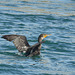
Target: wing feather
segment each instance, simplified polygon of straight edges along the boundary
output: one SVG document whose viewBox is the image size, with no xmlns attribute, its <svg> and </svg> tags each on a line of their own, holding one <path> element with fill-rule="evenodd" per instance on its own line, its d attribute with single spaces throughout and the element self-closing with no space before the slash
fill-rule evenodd
<svg viewBox="0 0 75 75">
<path fill-rule="evenodd" d="M 31 47 L 30 46 L 27 41 L 26 37 L 21 35 L 5 35 L 1 37 L 9 41 L 11 41 L 13 40 L 14 45 L 15 45 L 19 52 L 25 51 L 29 48 L 27 47 Z"/>
</svg>

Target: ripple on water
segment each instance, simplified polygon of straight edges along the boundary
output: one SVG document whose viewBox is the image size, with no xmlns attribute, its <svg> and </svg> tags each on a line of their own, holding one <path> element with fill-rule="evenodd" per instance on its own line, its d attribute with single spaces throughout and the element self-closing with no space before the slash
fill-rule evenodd
<svg viewBox="0 0 75 75">
<path fill-rule="evenodd" d="M 45 1 L 39 0 L 41 1 L 33 0 L 34 1 L 30 0 L 26 1 L 16 0 L 12 1 L 14 0 L 7 1 L 3 0 L 4 1 L 0 1 L 0 37 L 3 35 L 10 34 L 14 34 L 25 35 L 27 38 L 30 45 L 32 45 L 37 42 L 39 34 L 42 33 L 53 34 L 44 39 L 46 42 L 42 44 L 41 54 L 39 56 L 31 57 L 25 57 L 25 56 L 20 54 L 16 48 L 14 47 L 13 43 L 7 41 L 1 38 L 0 39 L 0 74 L 4 75 L 8 74 L 11 75 L 15 74 L 20 75 L 37 75 L 35 74 L 44 75 L 48 75 L 52 74 L 57 75 L 55 74 L 62 75 L 74 75 L 75 73 L 75 25 L 74 0 L 68 0 L 70 1 L 62 0 L 64 1 L 50 0 Z"/>
</svg>

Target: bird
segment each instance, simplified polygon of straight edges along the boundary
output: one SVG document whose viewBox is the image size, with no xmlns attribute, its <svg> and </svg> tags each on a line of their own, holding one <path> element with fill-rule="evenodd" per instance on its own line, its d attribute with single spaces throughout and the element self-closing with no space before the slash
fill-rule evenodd
<svg viewBox="0 0 75 75">
<path fill-rule="evenodd" d="M 48 36 L 52 35 L 50 34 L 40 34 L 38 38 L 38 43 L 34 44 L 35 45 L 30 46 L 27 40 L 26 36 L 13 34 L 9 34 L 11 35 L 4 35 L 0 38 L 6 39 L 8 41 L 13 41 L 14 45 L 15 45 L 19 52 L 24 53 L 25 53 L 25 56 L 30 57 L 35 56 L 40 54 L 41 44 L 45 42 L 46 41 L 41 41 Z"/>
</svg>

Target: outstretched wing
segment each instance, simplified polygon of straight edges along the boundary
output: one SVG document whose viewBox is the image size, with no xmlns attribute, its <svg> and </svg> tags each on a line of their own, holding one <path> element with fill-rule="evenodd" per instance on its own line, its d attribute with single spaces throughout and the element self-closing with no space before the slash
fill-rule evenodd
<svg viewBox="0 0 75 75">
<path fill-rule="evenodd" d="M 40 48 L 39 48 L 41 44 L 45 42 L 46 41 L 41 41 L 43 42 L 40 42 L 36 44 L 29 48 L 28 49 L 26 52 L 26 56 L 31 56 L 36 55 L 40 52 Z"/>
<path fill-rule="evenodd" d="M 29 48 L 27 47 L 31 47 L 30 46 L 27 41 L 26 37 L 21 35 L 5 35 L 1 37 L 9 41 L 13 41 L 14 44 L 19 51 L 20 52 L 25 51 Z"/>
</svg>

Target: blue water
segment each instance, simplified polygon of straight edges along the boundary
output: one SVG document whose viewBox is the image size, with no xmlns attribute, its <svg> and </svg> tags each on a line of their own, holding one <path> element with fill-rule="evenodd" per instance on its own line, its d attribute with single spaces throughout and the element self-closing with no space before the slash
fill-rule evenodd
<svg viewBox="0 0 75 75">
<path fill-rule="evenodd" d="M 42 33 L 51 34 L 53 34 L 44 39 L 46 41 L 43 45 L 42 43 L 41 53 L 39 56 L 31 57 L 26 57 L 18 53 L 18 51 L 15 47 L 13 43 L 5 40 L 1 38 L 0 39 L 0 75 L 75 75 L 75 0 L 0 0 L 0 38 L 2 35 L 15 34 L 20 35 L 24 35 L 26 36 L 28 41 L 30 45 L 37 43 L 38 36 Z"/>
</svg>

